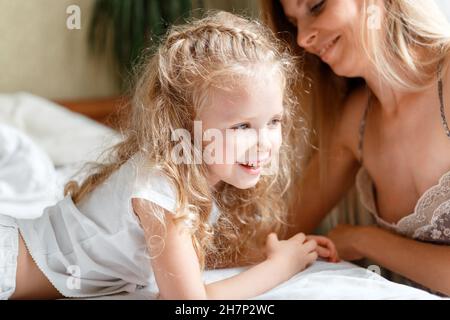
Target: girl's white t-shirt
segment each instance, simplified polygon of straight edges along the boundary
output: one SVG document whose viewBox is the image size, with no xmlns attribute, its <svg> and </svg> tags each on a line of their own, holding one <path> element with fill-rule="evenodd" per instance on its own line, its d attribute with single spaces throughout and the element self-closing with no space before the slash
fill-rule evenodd
<svg viewBox="0 0 450 320">
<path fill-rule="evenodd" d="M 149 201 L 172 213 L 176 211 L 177 199 L 174 187 L 162 171 L 148 166 L 142 154 L 138 153 L 92 192 L 76 206 L 69 195 L 55 205 L 47 208 L 40 218 L 31 220 L 18 219 L 17 223 L 21 234 L 31 255 L 38 266 L 60 293 L 66 297 L 91 297 L 124 292 L 133 292 L 138 288 L 147 286 L 154 281 L 150 260 L 143 231 L 138 218 L 132 210 L 131 198 L 141 198 Z M 214 203 L 209 222 L 213 224 L 218 220 L 219 211 Z"/>
</svg>

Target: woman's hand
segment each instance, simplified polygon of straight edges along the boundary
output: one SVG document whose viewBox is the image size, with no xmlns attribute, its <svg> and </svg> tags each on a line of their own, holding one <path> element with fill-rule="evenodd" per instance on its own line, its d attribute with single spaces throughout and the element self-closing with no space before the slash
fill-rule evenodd
<svg viewBox="0 0 450 320">
<path fill-rule="evenodd" d="M 329 238 L 321 236 L 312 235 L 308 235 L 305 240 L 315 240 L 318 245 L 316 250 L 318 254 L 318 256 L 324 259 L 328 260 L 328 262 L 336 263 L 340 262 L 340 259 L 335 245 Z"/>
<path fill-rule="evenodd" d="M 340 225 L 335 228 L 329 232 L 328 236 L 334 243 L 337 249 L 337 251 L 341 259 L 349 261 L 362 260 L 360 259 L 366 258 L 357 250 L 356 246 L 359 241 L 360 237 L 363 233 L 364 227 L 360 226 L 344 225 Z"/>
<path fill-rule="evenodd" d="M 318 245 L 315 240 L 307 240 L 306 236 L 302 233 L 300 233 L 287 240 L 280 241 L 274 232 L 267 237 L 266 248 L 267 260 L 276 261 L 282 268 L 281 272 L 285 272 L 289 275 L 292 276 L 299 272 L 303 271 L 307 267 L 317 260 L 318 256 L 317 249 Z"/>
</svg>

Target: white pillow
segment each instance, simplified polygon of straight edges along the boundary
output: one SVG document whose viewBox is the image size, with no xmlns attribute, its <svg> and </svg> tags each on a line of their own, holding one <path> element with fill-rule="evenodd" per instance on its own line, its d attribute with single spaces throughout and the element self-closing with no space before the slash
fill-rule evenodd
<svg viewBox="0 0 450 320">
<path fill-rule="evenodd" d="M 17 93 L 15 94 L 0 94 L 0 123 L 4 123 L 17 128 L 28 135 L 39 146 L 46 151 L 56 166 L 66 165 L 88 161 L 95 161 L 103 150 L 119 141 L 118 135 L 111 129 L 77 113 L 72 112 L 65 108 L 43 98 L 26 93 Z"/>
</svg>

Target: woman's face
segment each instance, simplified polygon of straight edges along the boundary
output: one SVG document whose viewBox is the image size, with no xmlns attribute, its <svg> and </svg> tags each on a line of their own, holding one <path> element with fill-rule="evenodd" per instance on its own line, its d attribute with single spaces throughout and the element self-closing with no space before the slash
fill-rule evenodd
<svg viewBox="0 0 450 320">
<path fill-rule="evenodd" d="M 359 0 L 280 0 L 287 18 L 290 22 L 296 26 L 298 30 L 297 41 L 298 45 L 310 53 L 318 56 L 324 63 L 328 64 L 337 75 L 348 77 L 356 77 L 362 75 L 367 65 L 363 49 L 360 42 L 361 37 L 362 13 L 362 7 L 365 1 Z"/>
</svg>

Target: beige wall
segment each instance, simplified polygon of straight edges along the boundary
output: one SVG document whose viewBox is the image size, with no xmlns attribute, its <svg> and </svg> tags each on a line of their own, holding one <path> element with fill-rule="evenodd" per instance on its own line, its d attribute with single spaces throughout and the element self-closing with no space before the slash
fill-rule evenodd
<svg viewBox="0 0 450 320">
<path fill-rule="evenodd" d="M 113 67 L 104 59 L 95 59 L 90 55 L 86 45 L 87 26 L 90 12 L 94 2 L 90 0 L 0 0 L 0 93 L 8 93 L 18 91 L 26 91 L 49 98 L 58 99 L 107 96 L 118 92 L 117 85 L 114 80 Z M 66 8 L 72 4 L 80 5 L 81 11 L 82 30 L 68 30 L 66 26 Z"/>
<path fill-rule="evenodd" d="M 86 40 L 89 20 L 94 0 L 0 0 L 0 93 L 10 93 L 18 91 L 27 91 L 51 99 L 73 99 L 110 96 L 119 92 L 114 69 L 110 58 L 99 59 L 92 56 L 87 47 Z M 254 12 L 258 0 L 203 0 L 206 8 L 218 8 L 228 10 L 234 9 L 249 8 L 249 13 Z M 68 16 L 66 12 L 67 7 L 73 4 L 78 5 L 81 9 L 82 30 L 68 30 L 66 26 L 66 20 Z"/>
</svg>

